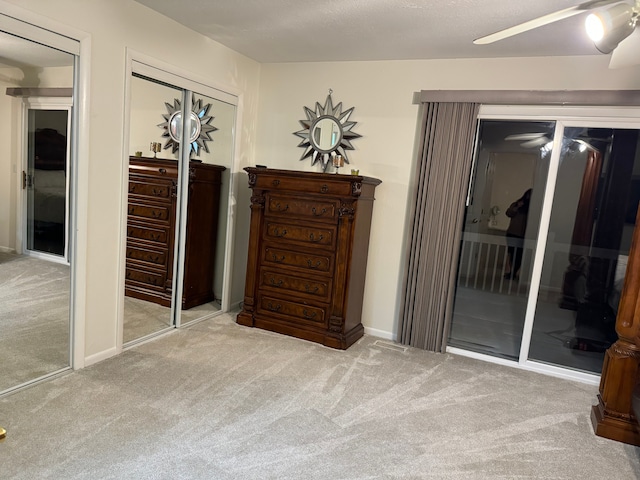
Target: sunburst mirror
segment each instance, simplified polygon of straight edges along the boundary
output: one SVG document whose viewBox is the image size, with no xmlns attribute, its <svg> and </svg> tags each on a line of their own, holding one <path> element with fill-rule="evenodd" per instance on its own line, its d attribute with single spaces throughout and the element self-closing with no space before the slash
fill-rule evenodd
<svg viewBox="0 0 640 480">
<path fill-rule="evenodd" d="M 305 128 L 293 134 L 303 139 L 298 146 L 306 149 L 299 160 L 303 160 L 310 157 L 312 166 L 320 161 L 324 172 L 330 163 L 330 159 L 337 155 L 341 155 L 345 163 L 349 163 L 348 157 L 346 153 L 347 150 L 354 150 L 351 140 L 362 136 L 352 131 L 357 122 L 348 121 L 355 107 L 342 112 L 342 102 L 334 107 L 331 89 L 323 106 L 316 102 L 315 110 L 303 107 L 307 118 L 299 123 Z"/>
<path fill-rule="evenodd" d="M 209 124 L 215 118 L 208 115 L 211 104 L 204 105 L 201 99 L 197 100 L 193 99 L 190 115 L 191 120 L 190 124 L 191 128 L 189 133 L 190 153 L 199 156 L 202 150 L 209 153 L 209 149 L 206 142 L 213 141 L 210 133 L 219 129 Z M 179 148 L 182 125 L 182 120 L 181 101 L 175 98 L 172 106 L 170 103 L 165 102 L 167 113 L 162 115 L 165 121 L 157 126 L 165 130 L 161 136 L 168 139 L 163 148 L 167 149 L 171 148 L 172 153 L 176 153 Z"/>
</svg>

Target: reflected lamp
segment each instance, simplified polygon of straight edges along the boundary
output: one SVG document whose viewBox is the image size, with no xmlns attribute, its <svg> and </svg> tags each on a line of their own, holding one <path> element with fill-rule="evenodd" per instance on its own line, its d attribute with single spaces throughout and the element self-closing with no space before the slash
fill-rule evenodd
<svg viewBox="0 0 640 480">
<path fill-rule="evenodd" d="M 607 54 L 611 52 L 617 47 L 619 43 L 631 34 L 636 26 L 637 14 L 633 7 L 625 3 L 614 5 L 607 9 L 599 12 L 591 13 L 587 18 L 585 24 L 586 30 L 588 35 L 598 50 L 602 53 Z"/>
</svg>

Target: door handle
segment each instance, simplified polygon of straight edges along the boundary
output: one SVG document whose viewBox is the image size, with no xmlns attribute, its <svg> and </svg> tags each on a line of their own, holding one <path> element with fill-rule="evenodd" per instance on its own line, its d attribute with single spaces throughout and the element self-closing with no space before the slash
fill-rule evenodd
<svg viewBox="0 0 640 480">
<path fill-rule="evenodd" d="M 23 190 L 26 189 L 27 183 L 27 175 L 25 171 L 22 171 L 22 188 Z"/>
</svg>

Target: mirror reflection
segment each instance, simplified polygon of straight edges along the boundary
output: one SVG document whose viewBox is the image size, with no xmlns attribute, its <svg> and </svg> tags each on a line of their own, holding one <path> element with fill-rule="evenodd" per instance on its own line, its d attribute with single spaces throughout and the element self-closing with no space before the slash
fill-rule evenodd
<svg viewBox="0 0 640 480">
<path fill-rule="evenodd" d="M 337 121 L 332 118 L 326 117 L 320 119 L 313 125 L 312 130 L 311 139 L 314 147 L 319 150 L 326 151 L 332 151 L 340 142 L 342 133 L 341 128 Z"/>
<path fill-rule="evenodd" d="M 188 145 L 190 156 L 187 179 L 180 179 L 180 164 L 182 123 L 181 107 L 186 91 L 134 74 L 131 83 L 131 111 L 128 206 L 124 316 L 124 344 L 129 343 L 175 326 L 174 318 L 179 318 L 180 325 L 205 318 L 221 310 L 224 293 L 226 246 L 231 167 L 233 160 L 235 105 L 194 92 L 190 116 Z M 177 261 L 182 263 L 176 268 L 174 262 L 176 247 L 183 237 L 184 249 Z M 174 282 L 182 282 L 182 295 L 179 301 L 175 301 L 173 289 Z M 144 153 L 150 144 L 161 141 L 161 152 Z M 179 313 L 172 317 L 172 304 Z M 183 228 L 180 222 L 181 213 L 185 219 Z"/>
<path fill-rule="evenodd" d="M 0 234 L 0 393 L 70 367 L 70 295 L 69 220 L 72 207 L 69 194 L 69 182 L 71 167 L 71 137 L 70 133 L 74 59 L 73 55 L 0 32 L 0 86 L 3 93 L 0 97 L 0 111 L 4 119 L 6 141 L 0 144 Z M 51 88 L 60 96 L 38 96 L 41 88 Z M 37 63 L 25 61 L 26 57 L 38 59 Z"/>
<path fill-rule="evenodd" d="M 173 264 L 175 239 L 178 174 L 177 156 L 163 150 L 159 153 L 150 151 L 150 144 L 161 140 L 162 131 L 156 126 L 161 117 L 164 102 L 170 102 L 182 96 L 182 90 L 133 75 L 131 82 L 130 141 L 127 224 L 123 342 L 127 343 L 172 327 L 173 323 L 171 314 L 172 298 Z"/>
<path fill-rule="evenodd" d="M 224 284 L 225 258 L 231 170 L 233 155 L 234 140 L 235 106 L 194 92 L 194 105 L 202 111 L 206 111 L 211 120 L 206 120 L 202 123 L 216 129 L 210 136 L 212 140 L 204 144 L 199 157 L 192 156 L 192 169 L 199 181 L 191 181 L 189 189 L 185 257 L 184 286 L 181 324 L 204 318 L 221 309 Z M 187 296 L 192 296 L 193 300 L 186 302 Z"/>
</svg>

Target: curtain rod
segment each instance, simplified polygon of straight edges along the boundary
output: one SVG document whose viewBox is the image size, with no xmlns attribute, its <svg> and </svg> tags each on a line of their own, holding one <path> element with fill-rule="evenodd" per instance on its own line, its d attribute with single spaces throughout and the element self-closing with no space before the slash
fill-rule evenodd
<svg viewBox="0 0 640 480">
<path fill-rule="evenodd" d="M 413 104 L 433 102 L 457 102 L 504 105 L 567 105 L 578 106 L 582 105 L 595 106 L 640 106 L 640 90 L 423 90 L 414 93 Z"/>
</svg>

